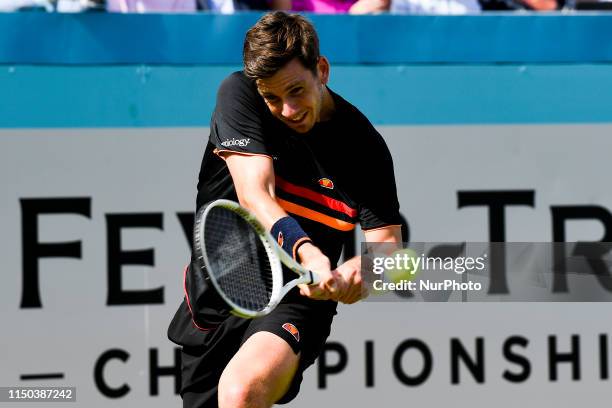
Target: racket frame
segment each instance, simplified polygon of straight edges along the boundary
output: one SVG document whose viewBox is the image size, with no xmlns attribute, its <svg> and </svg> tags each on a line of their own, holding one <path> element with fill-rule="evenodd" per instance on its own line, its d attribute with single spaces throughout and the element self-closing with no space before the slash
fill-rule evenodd
<svg viewBox="0 0 612 408">
<path fill-rule="evenodd" d="M 299 284 L 313 285 L 319 282 L 318 275 L 303 267 L 278 245 L 269 232 L 250 211 L 233 201 L 225 199 L 218 199 L 208 204 L 198 212 L 195 220 L 194 231 L 194 251 L 199 262 L 204 264 L 207 271 L 212 271 L 203 240 L 205 233 L 205 221 L 211 209 L 220 207 L 233 212 L 238 215 L 250 225 L 257 234 L 263 245 L 270 263 L 272 275 L 272 292 L 268 305 L 261 310 L 255 311 L 240 306 L 235 303 L 225 294 L 213 273 L 208 273 L 210 280 L 218 293 L 227 304 L 232 308 L 231 313 L 244 318 L 255 318 L 269 314 L 289 291 Z M 281 263 L 297 274 L 299 276 L 283 285 L 283 273 Z"/>
</svg>

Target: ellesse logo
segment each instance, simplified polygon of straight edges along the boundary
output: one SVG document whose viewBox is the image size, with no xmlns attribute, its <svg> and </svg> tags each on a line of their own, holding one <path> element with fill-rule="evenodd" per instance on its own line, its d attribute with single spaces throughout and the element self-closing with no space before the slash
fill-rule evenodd
<svg viewBox="0 0 612 408">
<path fill-rule="evenodd" d="M 291 334 L 298 342 L 300 341 L 300 337 L 298 329 L 292 324 L 290 323 L 284 323 L 282 326 L 282 328 Z"/>
<path fill-rule="evenodd" d="M 320 186 L 328 189 L 332 189 L 334 188 L 334 184 L 333 181 L 328 178 L 322 178 L 318 180 L 318 182 Z"/>
<path fill-rule="evenodd" d="M 279 232 L 277 238 L 277 242 L 280 247 L 283 247 L 284 239 L 284 237 L 282 232 L 283 231 Z"/>
</svg>

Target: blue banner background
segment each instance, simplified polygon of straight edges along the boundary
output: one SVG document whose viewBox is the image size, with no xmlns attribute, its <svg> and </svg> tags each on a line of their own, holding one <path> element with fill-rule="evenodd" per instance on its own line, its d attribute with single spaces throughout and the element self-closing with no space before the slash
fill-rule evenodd
<svg viewBox="0 0 612 408">
<path fill-rule="evenodd" d="M 310 15 L 321 34 L 322 51 L 333 61 L 331 87 L 360 108 L 376 125 L 417 124 L 612 123 L 612 15 L 496 15 L 482 16 L 334 16 Z M 79 127 L 124 127 L 207 126 L 219 82 L 232 71 L 239 69 L 244 32 L 258 19 L 259 14 L 247 13 L 232 15 L 151 15 L 10 13 L 0 15 L 0 128 Z"/>
</svg>

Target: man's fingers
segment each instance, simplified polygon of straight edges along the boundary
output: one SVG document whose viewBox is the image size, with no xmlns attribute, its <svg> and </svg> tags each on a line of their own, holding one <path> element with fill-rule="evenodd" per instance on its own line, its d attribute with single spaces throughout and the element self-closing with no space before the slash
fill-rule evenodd
<svg viewBox="0 0 612 408">
<path fill-rule="evenodd" d="M 311 286 L 307 285 L 299 285 L 300 290 L 300 294 L 316 300 L 326 300 L 330 298 L 328 291 L 327 291 L 316 285 Z"/>
<path fill-rule="evenodd" d="M 369 297 L 370 292 L 367 285 L 363 284 L 361 286 L 361 293 L 360 295 L 361 299 L 365 299 L 368 297 Z"/>
<path fill-rule="evenodd" d="M 340 301 L 344 303 L 349 304 L 355 303 L 361 299 L 361 292 L 362 292 L 360 288 L 356 286 L 353 286 Z"/>
<path fill-rule="evenodd" d="M 364 284 L 361 275 L 357 269 L 346 270 L 345 268 L 342 274 L 342 279 L 343 279 L 346 290 L 339 298 L 339 301 L 343 303 L 350 304 L 355 303 L 364 298 L 367 297 L 368 293 L 367 288 Z"/>
<path fill-rule="evenodd" d="M 361 276 L 358 270 L 354 269 L 350 270 L 345 269 L 342 273 L 337 270 L 330 271 L 330 273 L 323 275 L 321 280 L 318 285 L 314 285 L 310 286 L 300 285 L 300 293 L 310 298 L 320 300 L 332 300 L 350 304 L 358 301 L 363 298 L 364 290 L 362 283 Z"/>
<path fill-rule="evenodd" d="M 329 280 L 321 283 L 320 288 L 325 291 L 329 292 L 330 294 L 334 294 L 338 292 L 338 286 L 335 280 L 331 279 Z"/>
<path fill-rule="evenodd" d="M 327 290 L 330 294 L 334 294 L 342 290 L 343 288 L 341 284 L 342 283 L 341 276 L 334 270 L 327 275 L 327 279 L 324 280 L 321 285 L 324 290 Z"/>
</svg>

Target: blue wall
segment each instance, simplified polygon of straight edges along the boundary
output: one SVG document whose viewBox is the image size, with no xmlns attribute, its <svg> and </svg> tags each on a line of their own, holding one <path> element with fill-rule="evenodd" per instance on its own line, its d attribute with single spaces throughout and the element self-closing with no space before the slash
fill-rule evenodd
<svg viewBox="0 0 612 408">
<path fill-rule="evenodd" d="M 600 15 L 576 16 L 546 15 L 430 16 L 311 16 L 321 35 L 322 51 L 333 61 L 331 87 L 359 107 L 377 124 L 593 123 L 612 122 L 612 16 Z M 249 13 L 227 16 L 203 14 L 193 15 L 137 15 L 20 13 L 0 15 L 0 127 L 207 126 L 214 103 L 216 88 L 226 74 L 240 68 L 241 46 L 245 30 L 259 17 Z"/>
</svg>

